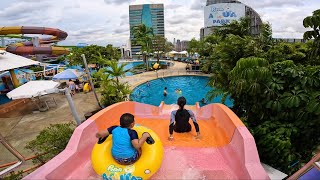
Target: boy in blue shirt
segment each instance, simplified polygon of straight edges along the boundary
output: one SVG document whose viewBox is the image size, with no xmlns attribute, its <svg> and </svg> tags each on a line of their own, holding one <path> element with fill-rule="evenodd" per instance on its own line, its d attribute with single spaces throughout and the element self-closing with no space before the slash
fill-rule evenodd
<svg viewBox="0 0 320 180">
<path fill-rule="evenodd" d="M 109 129 L 97 133 L 96 136 L 98 138 L 103 138 L 109 136 L 109 134 L 112 134 L 112 147 L 111 151 L 113 157 L 119 164 L 126 165 L 132 164 L 138 160 L 141 154 L 141 147 L 150 135 L 149 133 L 143 133 L 142 137 L 139 139 L 136 131 L 132 129 L 134 127 L 135 123 L 134 117 L 133 115 L 129 113 L 124 113 L 120 118 L 120 126 L 112 126 L 108 128 Z"/>
</svg>

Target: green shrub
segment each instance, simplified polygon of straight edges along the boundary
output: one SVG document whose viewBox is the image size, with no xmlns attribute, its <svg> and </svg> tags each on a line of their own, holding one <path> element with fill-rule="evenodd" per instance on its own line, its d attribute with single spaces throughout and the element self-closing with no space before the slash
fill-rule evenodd
<svg viewBox="0 0 320 180">
<path fill-rule="evenodd" d="M 14 171 L 10 172 L 7 176 L 3 177 L 3 180 L 21 180 L 23 177 L 23 171 L 19 171 L 17 172 Z"/>
<path fill-rule="evenodd" d="M 72 123 L 68 123 L 66 124 L 59 124 L 51 125 L 40 132 L 40 134 L 35 138 L 37 139 L 33 140 L 27 144 L 25 148 L 30 150 L 36 154 L 34 155 L 39 155 L 45 153 L 47 153 L 36 158 L 32 160 L 34 164 L 44 163 L 48 161 L 57 155 L 64 150 L 68 143 L 70 138 L 71 137 L 75 127 Z"/>
<path fill-rule="evenodd" d="M 43 71 L 43 67 L 39 66 L 34 66 L 36 67 L 30 67 L 30 71 L 31 70 L 35 72 Z"/>
</svg>

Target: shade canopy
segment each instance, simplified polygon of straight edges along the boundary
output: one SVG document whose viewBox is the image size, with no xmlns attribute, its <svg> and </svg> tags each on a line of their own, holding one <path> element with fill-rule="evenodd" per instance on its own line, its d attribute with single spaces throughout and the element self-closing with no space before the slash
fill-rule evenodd
<svg viewBox="0 0 320 180">
<path fill-rule="evenodd" d="M 168 54 L 175 54 L 179 53 L 175 51 L 172 51 L 168 52 Z"/>
<path fill-rule="evenodd" d="M 52 81 L 45 80 L 41 80 L 39 81 L 30 81 L 23 85 L 15 89 L 8 93 L 7 92 L 7 97 L 14 100 L 15 99 L 19 99 L 30 98 L 48 94 L 54 93 L 58 91 L 57 87 L 58 87 L 60 83 Z"/>
<path fill-rule="evenodd" d="M 183 51 L 179 52 L 179 54 L 188 54 L 188 52 L 186 51 Z"/>
<path fill-rule="evenodd" d="M 77 79 L 85 74 L 83 73 L 85 72 L 80 71 L 76 69 L 68 69 L 64 71 L 55 75 L 52 80 L 56 81 L 65 80 L 73 79 Z"/>
<path fill-rule="evenodd" d="M 23 67 L 33 65 L 39 65 L 40 63 L 41 62 L 31 60 L 27 58 L 10 53 L 2 50 L 0 50 L 0 71 L 5 71 L 9 70 Z"/>
</svg>

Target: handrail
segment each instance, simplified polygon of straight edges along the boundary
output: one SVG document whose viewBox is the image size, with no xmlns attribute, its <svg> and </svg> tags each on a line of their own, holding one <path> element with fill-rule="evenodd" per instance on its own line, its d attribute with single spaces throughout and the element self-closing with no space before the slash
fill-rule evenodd
<svg viewBox="0 0 320 180">
<path fill-rule="evenodd" d="M 18 158 L 19 161 L 17 162 L 13 165 L 1 171 L 0 172 L 0 176 L 5 175 L 7 173 L 8 173 L 21 165 L 25 162 L 25 160 L 23 156 L 8 142 L 5 139 L 0 132 L 0 141 L 5 147 L 5 148 L 9 150 L 10 152 L 11 153 Z"/>
<path fill-rule="evenodd" d="M 290 180 L 295 180 L 302 176 L 304 174 L 313 167 L 318 168 L 316 167 L 320 168 L 317 163 L 320 159 L 320 153 L 317 154 L 305 165 L 291 176 L 287 179 Z"/>
<path fill-rule="evenodd" d="M 47 152 L 40 154 L 31 156 L 26 158 L 25 157 L 25 161 L 33 160 L 33 159 L 43 155 L 48 154 L 48 152 Z M 7 167 L 14 164 L 18 162 L 19 161 L 15 161 L 13 162 L 12 162 L 0 165 L 0 169 L 6 167 Z"/>
</svg>

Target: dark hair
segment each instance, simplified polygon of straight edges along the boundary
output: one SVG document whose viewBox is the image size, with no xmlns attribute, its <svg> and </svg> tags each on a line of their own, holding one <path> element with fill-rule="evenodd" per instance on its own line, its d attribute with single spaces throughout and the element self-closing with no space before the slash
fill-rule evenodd
<svg viewBox="0 0 320 180">
<path fill-rule="evenodd" d="M 168 87 L 163 88 L 166 90 L 167 88 Z"/>
<path fill-rule="evenodd" d="M 186 104 L 186 99 L 182 96 L 183 97 L 179 97 L 177 101 L 178 106 L 179 104 L 180 109 L 183 109 Z"/>
<path fill-rule="evenodd" d="M 69 79 L 69 82 L 73 80 L 71 79 Z"/>
<path fill-rule="evenodd" d="M 133 115 L 129 113 L 127 113 L 123 114 L 120 118 L 120 126 L 123 128 L 127 128 L 131 125 L 130 124 L 134 122 L 134 117 Z"/>
</svg>

